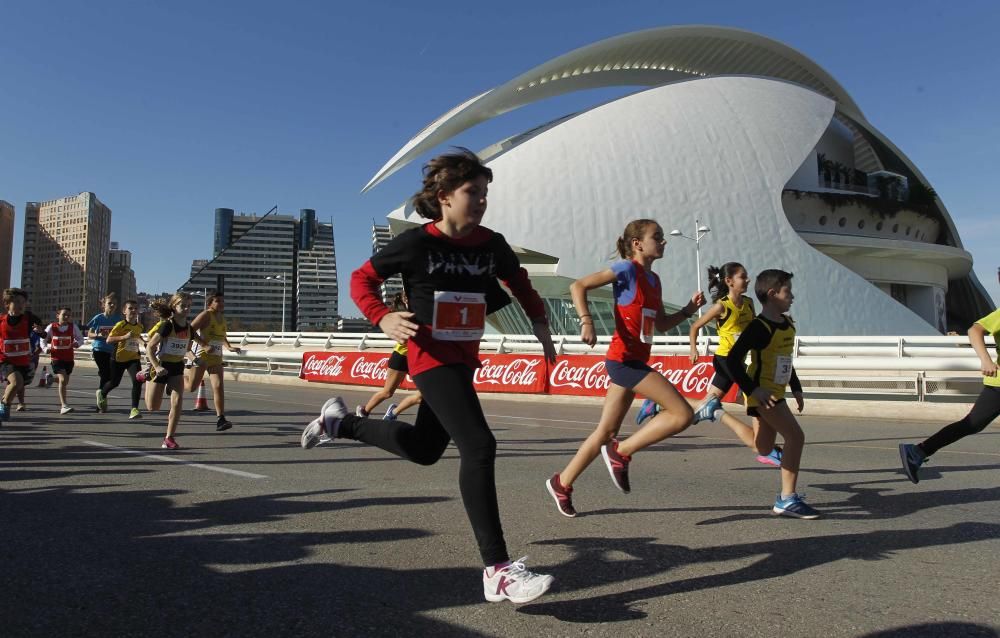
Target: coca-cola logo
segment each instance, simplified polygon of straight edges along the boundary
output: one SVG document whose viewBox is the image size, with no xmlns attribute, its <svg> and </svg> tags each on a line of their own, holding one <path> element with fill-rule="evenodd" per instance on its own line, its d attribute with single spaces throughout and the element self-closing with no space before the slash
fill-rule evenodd
<svg viewBox="0 0 1000 638">
<path fill-rule="evenodd" d="M 341 375 L 343 370 L 343 364 L 346 360 L 346 356 L 338 355 L 329 355 L 324 358 L 310 354 L 303 364 L 303 373 L 324 376 L 331 376 L 335 377 Z"/>
<path fill-rule="evenodd" d="M 518 358 L 503 364 L 499 363 L 493 364 L 490 358 L 482 359 L 482 366 L 476 370 L 474 380 L 475 384 L 484 384 L 526 386 L 531 386 L 535 385 L 538 377 L 536 369 L 541 363 L 540 359 L 530 359 Z"/>
<path fill-rule="evenodd" d="M 565 387 L 606 390 L 610 387 L 610 379 L 606 374 L 604 360 L 600 360 L 588 367 L 571 365 L 566 359 L 557 362 L 550 372 L 549 381 L 551 387 Z"/>
<path fill-rule="evenodd" d="M 673 368 L 664 370 L 662 362 L 656 361 L 650 367 L 663 375 L 666 379 L 683 393 L 699 395 L 707 392 L 711 377 L 709 370 L 710 366 L 708 362 L 699 362 L 688 368 Z"/>
<path fill-rule="evenodd" d="M 378 381 L 384 381 L 387 377 L 388 371 L 387 364 L 388 358 L 383 356 L 374 360 L 369 360 L 362 356 L 355 361 L 351 368 L 350 377 Z"/>
</svg>

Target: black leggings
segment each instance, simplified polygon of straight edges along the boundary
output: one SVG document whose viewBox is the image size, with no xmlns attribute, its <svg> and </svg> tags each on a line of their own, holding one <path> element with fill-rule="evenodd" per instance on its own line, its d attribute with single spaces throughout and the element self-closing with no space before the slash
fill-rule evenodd
<svg viewBox="0 0 1000 638">
<path fill-rule="evenodd" d="M 132 383 L 132 390 L 131 394 L 132 408 L 138 409 L 139 405 L 139 401 L 142 393 L 142 384 L 136 378 L 136 374 L 141 370 L 140 361 L 137 359 L 126 362 L 111 361 L 111 367 L 110 378 L 101 387 L 102 394 L 107 397 L 111 391 L 118 387 L 122 379 L 123 374 L 127 371 Z"/>
<path fill-rule="evenodd" d="M 95 350 L 92 351 L 92 356 L 98 368 L 99 376 L 99 388 L 102 388 L 111 379 L 111 369 L 112 353 Z"/>
<path fill-rule="evenodd" d="M 509 560 L 499 515 L 495 481 L 496 441 L 487 423 L 473 385 L 473 370 L 462 363 L 434 368 L 416 375 L 413 380 L 423 397 L 413 425 L 404 422 L 346 416 L 339 426 L 338 436 L 365 442 L 420 465 L 432 465 L 440 459 L 450 440 L 454 440 L 460 456 L 459 484 L 464 506 L 476 537 L 484 565 L 490 566 Z"/>
<path fill-rule="evenodd" d="M 946 426 L 919 445 L 927 456 L 931 456 L 940 449 L 955 442 L 963 437 L 980 432 L 1000 415 L 1000 387 L 984 386 L 968 415 L 959 421 Z"/>
</svg>

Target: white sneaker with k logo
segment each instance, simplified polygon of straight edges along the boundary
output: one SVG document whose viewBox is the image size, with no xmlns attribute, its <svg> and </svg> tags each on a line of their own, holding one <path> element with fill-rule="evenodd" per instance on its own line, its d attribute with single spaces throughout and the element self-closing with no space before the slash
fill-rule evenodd
<svg viewBox="0 0 1000 638">
<path fill-rule="evenodd" d="M 483 575 L 484 594 L 487 601 L 496 602 L 507 600 L 516 603 L 524 603 L 532 601 L 548 591 L 554 580 L 553 576 L 533 573 L 526 568 L 524 562 L 526 556 L 510 563 L 505 567 L 495 570 L 491 567 L 485 569 Z"/>
</svg>

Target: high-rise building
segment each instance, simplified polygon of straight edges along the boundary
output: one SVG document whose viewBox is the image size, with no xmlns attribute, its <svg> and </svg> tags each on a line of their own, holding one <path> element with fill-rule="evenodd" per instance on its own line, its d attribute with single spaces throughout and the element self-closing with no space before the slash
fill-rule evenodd
<svg viewBox="0 0 1000 638">
<path fill-rule="evenodd" d="M 119 303 L 123 305 L 126 300 L 137 299 L 137 288 L 135 275 L 131 265 L 131 252 L 119 248 L 118 242 L 111 242 L 109 258 L 109 270 L 107 292 L 113 292 L 118 295 Z"/>
<path fill-rule="evenodd" d="M 386 246 L 393 237 L 392 231 L 389 226 L 377 225 L 373 223 L 372 230 L 372 253 L 373 255 Z M 384 280 L 380 286 L 380 292 L 383 303 L 390 306 L 393 296 L 403 290 L 402 279 L 398 276 L 394 276 Z"/>
<path fill-rule="evenodd" d="M 91 192 L 83 192 L 77 195 L 41 202 L 26 202 L 22 267 L 22 288 L 27 291 L 33 312 L 43 317 L 63 306 L 69 307 L 78 318 L 85 320 L 101 310 L 100 299 L 107 291 L 110 249 L 111 210 Z"/>
<path fill-rule="evenodd" d="M 13 205 L 3 200 L 0 200 L 0 290 L 8 288 L 11 284 L 10 280 L 12 261 L 14 226 L 15 212 Z"/>
<path fill-rule="evenodd" d="M 232 209 L 218 208 L 215 221 L 214 257 L 202 265 L 198 259 L 192 265 L 192 276 L 180 288 L 195 296 L 195 310 L 201 309 L 198 299 L 212 290 L 221 290 L 225 296 L 227 325 L 232 330 L 281 330 L 285 331 L 333 329 L 336 324 L 338 288 L 332 225 L 316 222 L 314 209 L 302 209 L 299 218 L 270 212 L 264 215 L 236 214 Z"/>
</svg>

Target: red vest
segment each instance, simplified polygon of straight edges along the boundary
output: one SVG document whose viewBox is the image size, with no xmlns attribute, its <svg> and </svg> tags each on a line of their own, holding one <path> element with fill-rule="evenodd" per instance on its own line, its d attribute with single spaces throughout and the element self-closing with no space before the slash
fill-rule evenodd
<svg viewBox="0 0 1000 638">
<path fill-rule="evenodd" d="M 0 315 L 0 360 L 15 366 L 29 366 L 31 362 L 31 351 L 29 335 L 30 326 L 28 316 L 24 314 L 20 315 L 20 322 L 15 326 L 9 326 L 8 321 L 8 314 Z"/>
<path fill-rule="evenodd" d="M 650 284 L 645 270 L 641 264 L 632 261 L 636 274 L 636 291 L 631 303 L 624 305 L 616 304 L 614 315 L 616 328 L 606 356 L 610 360 L 622 362 L 632 360 L 647 362 L 650 356 L 656 316 L 662 307 L 662 295 L 659 277 L 655 273 L 651 273 L 655 283 Z"/>
<path fill-rule="evenodd" d="M 50 337 L 50 356 L 53 361 L 65 361 L 69 362 L 74 361 L 74 333 L 73 324 L 62 325 L 53 322 L 50 326 L 51 339 Z"/>
</svg>

